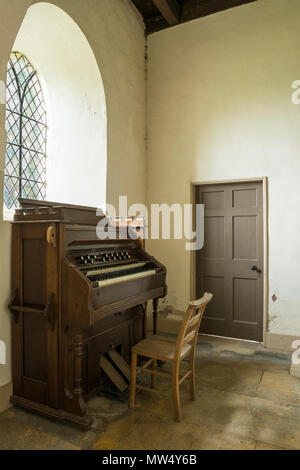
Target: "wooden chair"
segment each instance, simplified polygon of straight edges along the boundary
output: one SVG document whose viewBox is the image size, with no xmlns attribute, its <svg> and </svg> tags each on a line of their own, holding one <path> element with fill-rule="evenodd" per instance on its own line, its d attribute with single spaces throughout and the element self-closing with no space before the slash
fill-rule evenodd
<svg viewBox="0 0 300 470">
<path fill-rule="evenodd" d="M 149 338 L 142 341 L 132 347 L 130 391 L 130 408 L 134 408 L 136 388 L 151 391 L 155 391 L 155 375 L 171 378 L 173 385 L 173 394 L 175 417 L 176 422 L 181 420 L 181 413 L 179 389 L 180 384 L 187 378 L 190 382 L 190 395 L 192 400 L 195 400 L 195 384 L 194 361 L 198 333 L 200 325 L 206 306 L 211 300 L 213 295 L 209 293 L 205 293 L 201 299 L 189 303 L 177 339 L 175 343 L 167 340 L 163 337 L 158 335 L 154 335 Z M 136 383 L 136 375 L 141 372 L 147 372 L 151 374 L 151 388 L 141 386 Z M 172 374 L 156 370 L 158 360 L 173 363 Z M 183 377 L 179 376 L 181 361 L 189 354 L 189 370 Z M 138 355 L 150 358 L 142 367 L 137 367 L 137 359 Z M 147 368 L 151 365 L 151 369 Z"/>
</svg>

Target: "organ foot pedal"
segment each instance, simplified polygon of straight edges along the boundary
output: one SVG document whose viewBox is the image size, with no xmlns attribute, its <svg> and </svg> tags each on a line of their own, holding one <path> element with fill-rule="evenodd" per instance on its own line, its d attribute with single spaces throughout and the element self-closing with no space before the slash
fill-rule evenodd
<svg viewBox="0 0 300 470">
<path fill-rule="evenodd" d="M 121 401 L 127 400 L 129 395 L 130 375 L 130 366 L 124 359 L 115 349 L 111 349 L 109 352 L 103 355 L 100 360 L 100 373 L 102 378 L 100 388 L 96 396 L 103 396 L 107 398 L 112 398 Z M 141 364 L 149 360 L 149 358 L 143 357 L 139 358 Z M 144 384 L 140 377 L 137 378 L 137 383 L 141 385 L 147 385 L 149 384 Z M 166 362 L 160 361 L 162 365 Z"/>
<path fill-rule="evenodd" d="M 97 395 L 100 396 L 104 396 L 110 398 L 114 398 L 122 401 L 126 399 L 128 395 L 129 390 L 130 376 L 130 366 L 124 359 L 115 349 L 111 349 L 105 354 L 101 356 L 100 363 L 100 372 L 104 372 L 104 378 L 102 373 L 102 382 L 100 386 L 100 389 Z"/>
</svg>

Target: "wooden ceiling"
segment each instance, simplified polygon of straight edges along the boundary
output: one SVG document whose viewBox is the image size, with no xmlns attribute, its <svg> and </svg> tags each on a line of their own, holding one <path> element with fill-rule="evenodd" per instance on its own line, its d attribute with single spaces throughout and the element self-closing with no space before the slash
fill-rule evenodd
<svg viewBox="0 0 300 470">
<path fill-rule="evenodd" d="M 160 30 L 168 28 L 172 26 L 206 16 L 217 12 L 222 11 L 245 4 L 250 3 L 257 0 L 131 0 L 132 2 L 142 15 L 146 26 L 146 33 L 147 35 Z"/>
</svg>

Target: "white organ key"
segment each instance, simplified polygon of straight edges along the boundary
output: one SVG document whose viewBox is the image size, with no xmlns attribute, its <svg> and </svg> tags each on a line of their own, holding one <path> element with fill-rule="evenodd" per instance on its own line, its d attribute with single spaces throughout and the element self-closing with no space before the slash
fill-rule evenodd
<svg viewBox="0 0 300 470">
<path fill-rule="evenodd" d="M 146 262 L 141 262 L 139 263 L 126 264 L 122 265 L 116 266 L 94 270 L 87 271 L 86 275 L 89 276 L 93 276 L 93 275 L 109 273 L 117 271 L 127 270 L 137 268 L 142 267 L 146 265 Z"/>
<path fill-rule="evenodd" d="M 137 273 L 121 276 L 117 278 L 108 279 L 101 281 L 97 281 L 98 285 L 98 287 L 102 287 L 127 281 L 130 280 L 137 279 L 149 276 L 155 274 L 156 274 L 156 270 L 148 270 L 150 271 L 146 271 L 138 273 Z"/>
</svg>

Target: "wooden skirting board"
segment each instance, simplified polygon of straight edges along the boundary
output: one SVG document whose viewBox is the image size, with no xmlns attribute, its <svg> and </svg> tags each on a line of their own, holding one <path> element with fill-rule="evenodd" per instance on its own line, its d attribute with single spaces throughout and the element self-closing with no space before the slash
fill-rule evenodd
<svg viewBox="0 0 300 470">
<path fill-rule="evenodd" d="M 300 335 L 297 336 L 280 334 L 270 333 L 266 333 L 265 346 L 268 349 L 283 351 L 293 352 L 294 350 L 292 347 L 293 342 L 297 340 L 300 340 Z"/>
</svg>

